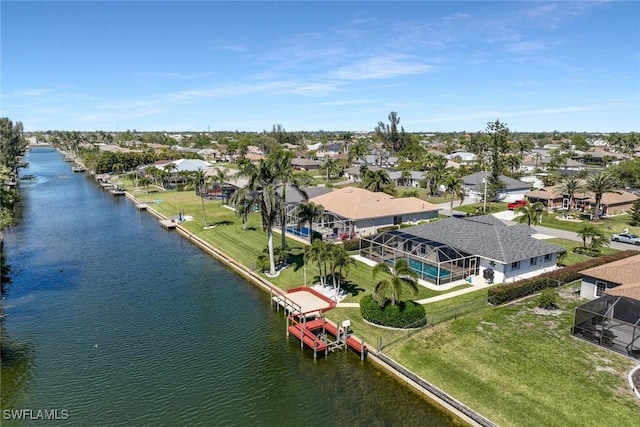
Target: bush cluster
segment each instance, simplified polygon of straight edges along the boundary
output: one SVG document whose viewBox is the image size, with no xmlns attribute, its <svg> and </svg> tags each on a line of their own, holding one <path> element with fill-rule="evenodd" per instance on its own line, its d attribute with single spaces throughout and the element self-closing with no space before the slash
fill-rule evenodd
<svg viewBox="0 0 640 427">
<path fill-rule="evenodd" d="M 548 288 L 543 290 L 536 300 L 538 305 L 538 307 L 549 310 L 557 308 L 557 304 L 559 296 L 557 290 L 550 288 Z"/>
<path fill-rule="evenodd" d="M 425 308 L 421 305 L 413 301 L 397 301 L 395 305 L 391 305 L 390 300 L 386 301 L 384 306 L 382 307 L 375 301 L 371 295 L 366 295 L 360 302 L 361 315 L 365 320 L 378 325 L 397 328 L 413 328 L 426 325 L 427 321 Z"/>
<path fill-rule="evenodd" d="M 558 282 L 563 283 L 568 283 L 577 280 L 581 278 L 580 271 L 639 254 L 635 251 L 628 250 L 585 261 L 531 278 L 512 283 L 499 285 L 489 288 L 488 293 L 488 301 L 494 305 L 498 305 L 534 294 L 544 289 L 557 286 Z"/>
<path fill-rule="evenodd" d="M 342 241 L 344 249 L 349 252 L 357 250 L 361 249 L 360 248 L 360 238 L 354 238 L 352 239 L 346 239 Z"/>
<path fill-rule="evenodd" d="M 391 225 L 393 226 L 388 226 L 377 228 L 376 233 L 382 233 L 388 231 L 398 230 L 400 228 L 399 225 Z"/>
</svg>

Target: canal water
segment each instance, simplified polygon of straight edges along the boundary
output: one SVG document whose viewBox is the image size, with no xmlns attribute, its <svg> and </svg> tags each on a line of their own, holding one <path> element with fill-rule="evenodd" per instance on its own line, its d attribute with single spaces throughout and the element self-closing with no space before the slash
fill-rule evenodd
<svg viewBox="0 0 640 427">
<path fill-rule="evenodd" d="M 133 202 L 104 193 L 91 178 L 72 172 L 62 155 L 51 148 L 38 147 L 27 153 L 28 168 L 21 173 L 37 175 L 37 181 L 21 181 L 22 217 L 20 225 L 6 232 L 6 244 L 12 271 L 4 303 L 6 318 L 2 325 L 2 425 L 20 425 L 32 422 L 8 421 L 7 410 L 32 410 L 30 417 L 37 418 L 41 409 L 58 416 L 57 425 L 163 425 L 260 426 L 393 425 L 450 426 L 453 420 L 371 363 L 361 363 L 357 355 L 342 351 L 314 361 L 311 352 L 301 351 L 297 340 L 285 338 L 285 319 L 269 306 L 269 296 L 173 232 L 164 231 L 150 214 L 136 211 Z"/>
</svg>

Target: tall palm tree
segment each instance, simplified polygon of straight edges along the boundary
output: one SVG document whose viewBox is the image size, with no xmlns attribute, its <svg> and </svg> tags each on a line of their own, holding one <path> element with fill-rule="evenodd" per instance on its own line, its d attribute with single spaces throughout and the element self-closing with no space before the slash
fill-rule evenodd
<svg viewBox="0 0 640 427">
<path fill-rule="evenodd" d="M 454 200 L 459 200 L 460 206 L 464 200 L 465 193 L 462 179 L 457 176 L 452 172 L 446 179 L 444 183 L 445 189 L 445 196 L 450 198 L 450 217 L 454 216 L 453 215 L 453 204 Z"/>
<path fill-rule="evenodd" d="M 367 169 L 364 173 L 362 179 L 362 187 L 370 191 L 377 192 L 388 192 L 391 188 L 391 180 L 388 174 L 384 169 L 380 169 L 375 171 L 369 170 Z"/>
<path fill-rule="evenodd" d="M 331 158 L 326 158 L 322 163 L 320 169 L 326 173 L 326 177 L 328 182 L 331 180 L 332 176 L 336 175 L 340 172 L 341 168 L 340 162 L 335 159 Z"/>
<path fill-rule="evenodd" d="M 206 188 L 207 179 L 205 175 L 205 171 L 201 169 L 197 169 L 192 176 L 192 181 L 195 185 L 196 190 L 196 194 L 199 194 L 201 199 L 202 205 L 203 214 L 204 222 L 204 227 L 208 226 L 204 201 L 204 196 Z"/>
<path fill-rule="evenodd" d="M 242 226 L 243 230 L 246 230 L 249 215 L 252 213 L 253 206 L 251 205 L 251 201 L 246 187 L 237 189 L 231 197 L 230 203 L 235 206 L 236 213 L 242 220 Z"/>
<path fill-rule="evenodd" d="M 595 222 L 599 221 L 602 196 L 606 193 L 620 193 L 615 190 L 616 184 L 612 176 L 605 172 L 594 175 L 590 175 L 587 179 L 585 189 L 594 193 L 595 203 L 595 207 L 593 217 L 593 221 Z"/>
<path fill-rule="evenodd" d="M 286 211 L 286 195 L 288 186 L 292 188 L 302 196 L 303 200 L 309 199 L 303 188 L 309 185 L 308 175 L 295 174 L 291 162 L 293 156 L 293 152 L 281 149 L 277 149 L 271 153 L 267 159 L 268 163 L 272 169 L 273 173 L 274 183 L 277 189 L 281 194 L 283 203 L 280 206 L 280 210 L 277 216 L 280 218 L 281 236 L 281 247 L 283 250 L 287 248 L 286 235 L 287 218 Z"/>
<path fill-rule="evenodd" d="M 535 224 L 536 222 L 541 220 L 546 214 L 544 205 L 540 202 L 531 203 L 528 201 L 526 201 L 525 206 L 519 206 L 515 209 L 514 213 L 521 216 L 517 218 L 520 223 L 526 222 L 530 227 L 532 222 Z"/>
<path fill-rule="evenodd" d="M 329 255 L 328 255 L 335 293 L 337 296 L 343 276 L 343 272 L 347 275 L 351 266 L 356 266 L 356 263 L 354 259 L 350 257 L 349 253 L 344 249 L 343 245 L 334 244 L 330 244 L 329 249 Z"/>
<path fill-rule="evenodd" d="M 386 273 L 392 277 L 389 279 L 381 279 L 375 286 L 373 292 L 374 299 L 383 307 L 386 295 L 389 290 L 391 296 L 391 305 L 395 305 L 396 301 L 402 297 L 404 286 L 408 286 L 414 294 L 418 294 L 417 274 L 414 270 L 410 268 L 406 259 L 398 259 L 395 263 L 392 270 L 386 263 L 379 263 L 373 268 L 372 273 L 374 279 L 381 273 Z"/>
<path fill-rule="evenodd" d="M 269 275 L 274 276 L 276 272 L 273 241 L 273 228 L 279 215 L 283 212 L 284 199 L 281 191 L 277 190 L 280 183 L 278 175 L 278 170 L 273 166 L 272 162 L 268 158 L 261 160 L 257 166 L 247 162 L 241 163 L 240 167 L 239 176 L 248 177 L 247 191 L 248 199 L 250 206 L 257 205 L 260 213 L 263 230 L 267 233 L 267 239 L 269 258 Z"/>
<path fill-rule="evenodd" d="M 361 158 L 366 166 L 367 164 L 366 157 L 369 153 L 369 150 L 366 145 L 362 142 L 357 142 L 350 147 L 348 152 L 350 163 L 354 163 L 352 162 Z"/>
<path fill-rule="evenodd" d="M 584 192 L 584 187 L 579 179 L 573 176 L 568 176 L 563 178 L 559 187 L 558 187 L 556 195 L 561 196 L 568 195 L 569 200 L 568 209 L 570 213 L 573 208 L 573 203 L 575 195 L 578 193 Z"/>
<path fill-rule="evenodd" d="M 297 206 L 295 211 L 298 218 L 299 225 L 304 225 L 302 224 L 308 223 L 309 227 L 309 242 L 313 244 L 313 222 L 317 221 L 325 216 L 325 211 L 323 205 L 317 205 L 312 202 L 302 202 Z"/>
<path fill-rule="evenodd" d="M 304 253 L 304 263 L 316 263 L 317 268 L 321 285 L 324 286 L 326 277 L 328 273 L 327 262 L 330 254 L 328 243 L 318 239 L 314 241 L 312 245 L 305 246 Z"/>
</svg>

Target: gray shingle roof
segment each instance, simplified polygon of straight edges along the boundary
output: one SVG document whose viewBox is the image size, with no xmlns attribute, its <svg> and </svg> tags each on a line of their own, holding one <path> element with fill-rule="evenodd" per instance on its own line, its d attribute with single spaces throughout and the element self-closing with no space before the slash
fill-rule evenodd
<svg viewBox="0 0 640 427">
<path fill-rule="evenodd" d="M 531 188 L 531 184 L 527 183 L 508 177 L 504 175 L 500 175 L 499 178 L 501 182 L 505 185 L 505 190 L 515 190 L 524 189 L 528 190 Z M 485 177 L 489 174 L 484 171 L 482 171 L 466 176 L 462 178 L 465 184 L 469 186 L 474 186 L 483 185 Z"/>
<path fill-rule="evenodd" d="M 564 248 L 530 237 L 537 232 L 527 225 L 521 225 L 507 226 L 491 215 L 463 218 L 451 218 L 403 229 L 402 231 L 408 234 L 444 243 L 459 250 L 485 258 L 501 262 L 506 264 L 552 253 L 564 252 Z"/>
</svg>

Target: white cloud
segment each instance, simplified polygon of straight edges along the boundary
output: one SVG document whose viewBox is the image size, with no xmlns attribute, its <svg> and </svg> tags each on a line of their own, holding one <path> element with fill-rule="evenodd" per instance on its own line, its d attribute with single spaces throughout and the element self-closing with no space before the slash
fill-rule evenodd
<svg viewBox="0 0 640 427">
<path fill-rule="evenodd" d="M 331 76 L 339 79 L 348 80 L 388 79 L 401 76 L 421 74 L 433 71 L 436 67 L 413 60 L 401 55 L 380 55 L 365 60 L 342 68 L 330 73 Z"/>
</svg>

